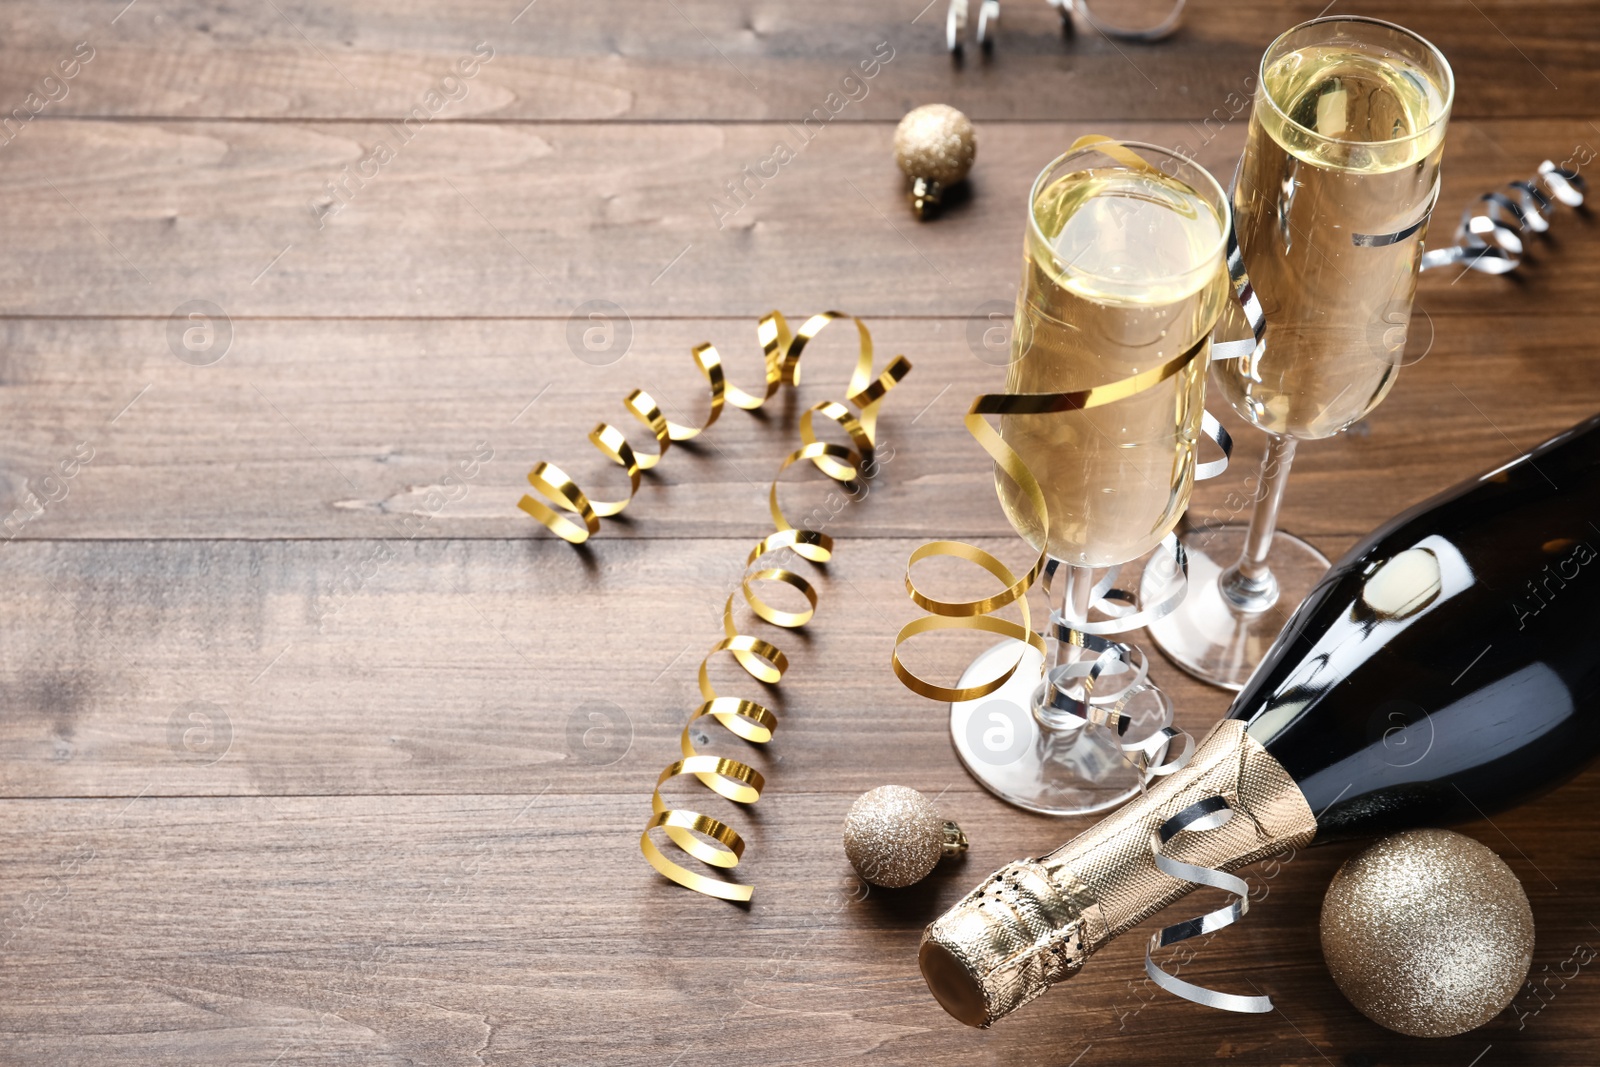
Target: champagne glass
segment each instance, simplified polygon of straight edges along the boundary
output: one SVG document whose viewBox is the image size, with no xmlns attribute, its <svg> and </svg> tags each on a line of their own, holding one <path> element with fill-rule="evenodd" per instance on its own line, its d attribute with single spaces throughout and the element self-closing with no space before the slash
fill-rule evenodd
<svg viewBox="0 0 1600 1067">
<path fill-rule="evenodd" d="M 1212 176 L 1188 158 L 1151 145 L 1103 140 L 1079 144 L 1045 168 L 1033 186 L 1006 394 L 1059 394 L 1095 390 L 1096 401 L 1045 414 L 1000 414 L 999 436 L 1025 463 L 1042 491 L 1048 514 L 1038 515 L 1027 493 L 996 465 L 996 489 L 1007 518 L 1030 545 L 1052 558 L 1052 666 L 1047 680 L 1039 653 L 1024 647 L 1025 660 L 1002 688 L 983 698 L 952 703 L 951 727 L 957 753 L 979 783 L 1017 806 L 1052 814 L 1079 814 L 1112 808 L 1144 785 L 1144 769 L 1125 755 L 1124 739 L 1153 736 L 1171 721 L 1171 706 L 1157 688 L 1143 685 L 1143 653 L 1086 632 L 1093 611 L 1118 608 L 1098 597 L 1097 579 L 1106 569 L 1135 561 L 1166 541 L 1188 503 L 1195 475 L 1211 331 L 1230 296 L 1224 256 L 1230 216 L 1227 196 Z M 1016 662 L 1017 644 L 1010 641 L 983 654 L 968 669 L 960 685 L 979 686 Z M 1112 703 L 1128 719 L 1114 726 L 1074 712 Z M 1110 669 L 1087 683 L 1088 668 L 1109 648 L 1117 652 Z M 1164 571 L 1170 589 L 1176 574 L 1157 557 L 1144 571 Z"/>
<path fill-rule="evenodd" d="M 1243 358 L 1214 358 L 1214 385 L 1242 417 L 1269 434 L 1265 456 L 1251 488 L 1249 523 L 1202 522 L 1184 536 L 1192 586 L 1183 606 L 1149 628 L 1153 640 L 1174 663 L 1201 679 L 1228 689 L 1241 689 L 1294 610 L 1329 568 L 1328 559 L 1307 543 L 1275 528 L 1296 442 L 1333 436 L 1372 411 L 1392 388 L 1401 364 L 1429 216 L 1437 193 L 1441 152 L 1455 85 L 1450 65 L 1434 45 L 1400 27 L 1365 17 L 1335 16 L 1304 23 L 1280 36 L 1264 55 L 1233 203 L 1239 249 L 1266 324 Z"/>
</svg>

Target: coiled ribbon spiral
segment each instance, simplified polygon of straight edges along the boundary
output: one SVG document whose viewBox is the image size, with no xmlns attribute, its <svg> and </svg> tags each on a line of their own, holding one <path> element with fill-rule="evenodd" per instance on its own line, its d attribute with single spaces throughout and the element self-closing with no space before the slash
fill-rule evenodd
<svg viewBox="0 0 1600 1067">
<path fill-rule="evenodd" d="M 1574 209 L 1583 206 L 1587 183 L 1577 171 L 1545 160 L 1531 179 L 1510 182 L 1500 190 L 1489 191 L 1474 199 L 1464 211 L 1453 245 L 1424 252 L 1420 269 L 1427 270 L 1459 263 L 1468 269 L 1490 274 L 1505 274 L 1519 267 L 1525 246 L 1523 234 L 1549 232 L 1549 219 L 1558 203 Z"/>
<path fill-rule="evenodd" d="M 1090 9 L 1089 0 L 1048 0 L 1051 6 L 1057 9 L 1065 36 L 1075 36 L 1072 15 L 1075 11 L 1093 28 L 1105 37 L 1144 42 L 1159 41 L 1169 36 L 1177 29 L 1187 0 L 1175 0 L 1170 9 L 1158 20 L 1147 20 L 1141 25 L 1127 25 L 1105 19 Z M 954 54 L 961 54 L 968 24 L 969 0 L 950 0 L 947 10 L 946 34 L 948 50 Z M 986 51 L 992 48 L 995 28 L 1000 18 L 1000 0 L 981 0 L 976 35 L 978 45 Z"/>
<path fill-rule="evenodd" d="M 857 326 L 860 345 L 858 359 L 850 380 L 847 399 L 859 413 L 833 401 L 821 402 L 805 414 L 800 425 L 810 461 L 835 480 L 848 481 L 846 456 L 858 458 L 871 453 L 878 401 L 911 367 L 899 356 L 874 380 L 871 335 L 859 320 L 840 312 L 823 312 L 808 319 L 797 334 L 792 334 L 784 316 L 775 310 L 759 319 L 758 334 L 764 353 L 765 385 L 761 395 L 751 394 L 728 382 L 719 352 L 708 342 L 695 347 L 691 353 L 710 391 L 710 412 L 700 427 L 686 426 L 665 418 L 655 400 L 644 389 L 635 389 L 624 398 L 623 406 L 651 432 L 655 452 L 639 452 L 615 426 L 601 421 L 587 436 L 595 448 L 625 471 L 631 484 L 626 498 L 597 501 L 581 490 L 559 466 L 541 460 L 527 478 L 542 500 L 525 494 L 518 506 L 563 539 L 578 545 L 600 531 L 600 518 L 615 516 L 625 509 L 640 488 L 641 472 L 656 467 L 673 443 L 692 440 L 716 422 L 725 404 L 755 412 L 784 385 L 799 386 L 800 358 L 806 344 L 832 320 L 849 317 Z M 818 443 L 811 428 L 816 414 L 837 423 L 851 439 L 854 449 Z M 774 519 L 782 521 L 774 502 Z"/>
<path fill-rule="evenodd" d="M 1152 835 L 1151 847 L 1155 864 L 1162 873 L 1174 879 L 1219 889 L 1234 895 L 1235 902 L 1198 917 L 1165 927 L 1152 934 L 1146 948 L 1144 966 L 1149 978 L 1167 992 L 1205 1006 L 1242 1013 L 1265 1013 L 1273 1010 L 1272 1000 L 1263 994 L 1251 997 L 1212 990 L 1183 980 L 1161 968 L 1153 959 L 1153 951 L 1223 929 L 1235 923 L 1248 911 L 1249 885 L 1236 875 L 1176 860 L 1163 854 L 1162 847 L 1180 833 L 1216 829 L 1227 823 L 1234 813 L 1228 801 L 1219 795 L 1213 795 L 1189 806 L 1166 821 Z"/>
<path fill-rule="evenodd" d="M 616 427 L 601 422 L 588 436 L 596 449 L 627 472 L 631 487 L 625 499 L 593 500 L 553 463 L 540 462 L 527 477 L 541 499 L 525 495 L 518 505 L 558 536 L 578 545 L 600 530 L 600 519 L 622 512 L 639 488 L 641 471 L 655 467 L 672 443 L 690 440 L 714 423 L 725 403 L 756 411 L 783 386 L 799 386 L 804 347 L 829 323 L 844 318 L 856 324 L 859 348 L 844 403 L 824 399 L 803 413 L 799 422 L 801 446 L 786 457 L 770 485 L 769 507 L 774 529 L 751 549 L 738 590 L 727 598 L 722 614 L 724 634 L 701 660 L 698 678 L 702 703 L 691 713 L 680 737 L 681 757 L 660 772 L 652 797 L 652 814 L 640 838 L 640 850 L 653 868 L 674 882 L 706 895 L 736 901 L 750 900 L 754 887 L 699 874 L 668 858 L 650 836 L 658 827 L 678 849 L 709 866 L 728 870 L 739 864 L 746 843 L 730 825 L 698 812 L 669 808 L 660 790 L 671 779 L 687 775 L 739 805 L 755 803 L 766 784 L 761 774 L 741 760 L 698 753 L 690 729 L 702 718 L 711 718 L 744 741 L 768 743 L 778 723 L 774 713 L 758 701 L 718 694 L 710 678 L 710 662 L 719 655 L 729 654 L 750 677 L 767 684 L 778 684 L 788 667 L 786 655 L 773 643 L 741 632 L 735 618 L 735 600 L 741 599 L 758 618 L 781 628 L 796 629 L 810 621 L 818 604 L 818 592 L 804 577 L 765 558 L 786 549 L 814 564 L 825 564 L 833 554 L 833 538 L 818 530 L 798 528 L 787 520 L 779 501 L 779 479 L 794 464 L 809 463 L 835 482 L 850 483 L 872 463 L 879 403 L 912 367 L 903 356 L 896 356 L 876 375 L 871 335 L 861 320 L 833 310 L 812 316 L 794 333 L 781 313 L 773 311 L 759 321 L 758 334 L 764 353 L 765 391 L 757 396 L 728 384 L 715 346 L 702 343 L 692 354 L 710 389 L 710 413 L 701 427 L 684 426 L 664 418 L 655 400 L 642 389 L 629 393 L 623 404 L 655 438 L 655 452 L 641 454 Z M 802 612 L 779 609 L 759 595 L 761 583 L 778 583 L 797 591 L 809 605 Z M 819 417 L 836 424 L 851 441 L 849 446 L 818 440 L 815 423 Z"/>
</svg>

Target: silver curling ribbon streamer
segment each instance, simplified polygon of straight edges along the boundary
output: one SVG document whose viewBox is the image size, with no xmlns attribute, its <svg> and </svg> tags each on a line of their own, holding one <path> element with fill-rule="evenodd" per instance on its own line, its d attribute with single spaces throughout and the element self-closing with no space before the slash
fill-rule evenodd
<svg viewBox="0 0 1600 1067">
<path fill-rule="evenodd" d="M 1089 0 L 1049 0 L 1052 6 L 1058 8 L 1067 34 L 1072 35 L 1071 15 L 1075 13 L 1104 37 L 1143 42 L 1159 41 L 1171 35 L 1178 28 L 1187 0 L 1176 0 L 1163 18 L 1156 22 L 1138 26 L 1118 24 L 1091 10 Z M 1115 9 L 1124 6 L 1114 2 L 1103 4 L 1104 8 Z"/>
<path fill-rule="evenodd" d="M 1204 481 L 1217 477 L 1226 471 L 1230 462 L 1233 449 L 1233 442 L 1231 436 L 1218 420 L 1207 411 L 1203 411 L 1201 433 L 1221 449 L 1221 458 L 1197 463 L 1194 476 L 1195 481 Z"/>
<path fill-rule="evenodd" d="M 1408 225 L 1398 230 L 1381 234 L 1352 233 L 1351 238 L 1353 245 L 1357 247 L 1384 247 L 1398 243 L 1415 235 L 1427 224 L 1440 194 L 1440 181 L 1436 173 L 1434 185 L 1426 205 L 1417 219 Z"/>
<path fill-rule="evenodd" d="M 955 56 L 961 53 L 968 25 L 969 0 L 950 0 L 947 10 L 947 50 Z M 980 0 L 979 13 L 976 36 L 978 45 L 986 51 L 992 48 L 994 28 L 998 25 L 1000 13 L 999 0 Z"/>
<path fill-rule="evenodd" d="M 1518 268 L 1525 248 L 1524 233 L 1542 234 L 1550 230 L 1549 220 L 1558 203 L 1576 210 L 1584 204 L 1587 181 L 1576 171 L 1545 160 L 1531 179 L 1510 182 L 1499 190 L 1488 191 L 1472 201 L 1464 211 L 1452 245 L 1423 253 L 1421 267 L 1423 271 L 1458 263 L 1471 270 L 1489 274 L 1505 274 Z"/>
<path fill-rule="evenodd" d="M 1062 22 L 1063 34 L 1069 38 L 1076 36 L 1071 16 L 1075 13 L 1100 34 L 1108 38 L 1144 42 L 1159 41 L 1169 36 L 1178 28 L 1187 0 L 1175 0 L 1165 16 L 1155 22 L 1143 25 L 1122 25 L 1092 11 L 1089 0 L 1048 0 L 1049 5 L 1057 10 Z M 946 32 L 948 50 L 955 56 L 962 52 L 969 21 L 969 0 L 950 0 L 947 9 Z M 981 0 L 976 35 L 977 44 L 986 51 L 992 48 L 995 28 L 1000 18 L 999 0 Z M 1115 8 L 1119 6 L 1115 2 L 1103 5 Z"/>
<path fill-rule="evenodd" d="M 1233 903 L 1184 922 L 1165 927 L 1151 936 L 1145 955 L 1145 970 L 1150 979 L 1167 992 L 1186 1000 L 1216 1009 L 1244 1013 L 1266 1013 L 1274 1010 L 1270 996 L 1245 996 L 1212 990 L 1183 980 L 1161 968 L 1153 959 L 1153 951 L 1224 929 L 1238 921 L 1248 910 L 1248 884 L 1237 876 L 1214 869 L 1181 862 L 1165 855 L 1161 848 L 1182 832 L 1202 832 L 1223 826 L 1233 816 L 1233 810 L 1225 798 L 1214 795 L 1187 807 L 1166 821 L 1152 834 L 1151 845 L 1155 864 L 1162 873 L 1179 880 L 1219 889 L 1232 894 L 1237 898 Z"/>
<path fill-rule="evenodd" d="M 1251 336 L 1242 339 L 1213 342 L 1210 358 L 1213 362 L 1251 357 L 1263 344 L 1267 324 L 1264 309 L 1250 279 L 1236 229 L 1230 221 L 1226 250 L 1226 262 L 1238 306 L 1250 330 Z M 1419 232 L 1428 221 L 1440 194 L 1437 180 L 1426 206 L 1416 220 L 1397 230 L 1381 234 L 1351 233 L 1351 243 L 1356 247 L 1384 247 L 1405 240 Z M 1426 253 L 1423 258 L 1423 269 L 1428 269 L 1427 257 L 1434 253 Z"/>
<path fill-rule="evenodd" d="M 1261 301 L 1254 290 L 1244 260 L 1236 229 L 1230 222 L 1226 248 L 1226 264 L 1238 306 L 1251 332 L 1251 336 L 1242 339 L 1213 342 L 1210 358 L 1212 362 L 1250 357 L 1262 344 L 1267 325 Z"/>
<path fill-rule="evenodd" d="M 1147 787 L 1154 779 L 1175 773 L 1188 763 L 1197 746 L 1193 736 L 1173 725 L 1173 703 L 1163 690 L 1147 680 L 1148 661 L 1138 648 L 1077 630 L 1058 615 L 1052 617 L 1056 640 L 1097 653 L 1096 657 L 1048 669 L 1037 700 L 1050 709 L 1049 717 L 1066 729 L 1094 724 L 1115 733 L 1123 758 L 1141 774 L 1140 789 Z M 1134 700 L 1143 698 L 1154 702 L 1156 725 L 1132 741 L 1124 738 L 1134 719 L 1126 710 Z M 1099 685 L 1102 676 L 1122 666 L 1131 667 L 1134 677 L 1109 693 Z M 1080 689 L 1084 695 L 1075 697 L 1069 689 Z M 1173 742 L 1181 743 L 1174 755 Z"/>
</svg>

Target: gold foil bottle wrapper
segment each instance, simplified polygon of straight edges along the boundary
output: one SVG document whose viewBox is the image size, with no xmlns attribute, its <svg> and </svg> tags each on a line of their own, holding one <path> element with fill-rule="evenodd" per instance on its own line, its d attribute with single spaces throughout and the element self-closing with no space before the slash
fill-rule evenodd
<svg viewBox="0 0 1600 1067">
<path fill-rule="evenodd" d="M 710 678 L 710 663 L 716 656 L 730 655 L 751 678 L 771 686 L 780 682 L 789 664 L 783 651 L 767 640 L 739 631 L 734 604 L 741 599 L 761 621 L 791 630 L 810 622 L 819 600 L 816 588 L 801 575 L 768 558 L 784 550 L 817 565 L 832 558 L 833 539 L 820 531 L 796 527 L 786 518 L 780 502 L 779 480 L 791 466 L 807 463 L 835 482 L 850 483 L 873 461 L 878 405 L 912 367 L 903 356 L 895 356 L 882 372 L 875 372 L 871 334 L 860 320 L 833 310 L 812 316 L 794 333 L 781 313 L 774 311 L 760 319 L 758 333 L 764 353 L 765 387 L 758 396 L 728 384 L 720 356 L 710 343 L 695 347 L 692 355 L 710 390 L 710 413 L 702 425 L 692 428 L 665 419 L 653 398 L 642 389 L 629 393 L 623 404 L 654 438 L 654 452 L 637 451 L 616 427 L 602 422 L 588 436 L 596 449 L 627 472 L 631 487 L 627 497 L 608 501 L 591 498 L 554 464 L 542 461 L 528 475 L 538 497 L 524 496 L 518 505 L 559 537 L 578 545 L 600 531 L 600 519 L 622 512 L 638 489 L 641 471 L 657 465 L 672 443 L 691 440 L 713 424 L 726 403 L 755 412 L 784 386 L 799 386 L 804 347 L 831 322 L 847 319 L 857 327 L 858 355 L 843 402 L 823 400 L 802 413 L 799 424 L 801 445 L 781 463 L 768 492 L 773 530 L 750 550 L 738 590 L 727 598 L 722 615 L 724 633 L 700 663 L 698 679 L 702 703 L 690 714 L 679 739 L 682 757 L 660 771 L 652 796 L 652 813 L 639 840 L 641 852 L 652 867 L 670 880 L 705 895 L 742 902 L 751 899 L 752 886 L 698 873 L 669 858 L 651 836 L 658 828 L 677 849 L 708 866 L 724 870 L 736 867 L 745 853 L 745 840 L 727 823 L 694 811 L 669 807 L 660 788 L 675 777 L 692 776 L 712 791 L 741 805 L 757 802 L 766 784 L 760 772 L 740 760 L 699 753 L 693 744 L 692 727 L 707 717 L 745 741 L 760 744 L 770 741 L 778 721 L 772 711 L 757 700 L 720 694 Z M 809 605 L 801 611 L 781 610 L 760 595 L 774 583 L 798 592 Z M 816 419 L 833 422 L 851 442 L 849 446 L 819 440 Z"/>
<path fill-rule="evenodd" d="M 1173 870 L 1227 872 L 1312 840 L 1316 819 L 1292 778 L 1246 731 L 1242 720 L 1224 720 L 1206 737 L 1187 766 L 1047 857 L 1021 860 L 1003 867 L 926 929 L 919 957 L 930 988 L 951 1015 L 972 1026 L 987 1027 L 1077 972 L 1093 952 L 1197 887 L 1199 878 L 1174 876 Z M 1183 939 L 1162 932 L 1155 936 L 1167 945 Z M 1224 810 L 1230 815 L 1199 822 L 1206 815 Z M 1172 828 L 1187 816 L 1189 832 Z M 1212 919 L 1209 930 L 1227 925 Z"/>
</svg>

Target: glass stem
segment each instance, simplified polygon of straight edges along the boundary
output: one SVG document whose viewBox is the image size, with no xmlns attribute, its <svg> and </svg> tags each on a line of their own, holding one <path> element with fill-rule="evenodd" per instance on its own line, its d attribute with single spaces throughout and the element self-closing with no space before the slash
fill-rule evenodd
<svg viewBox="0 0 1600 1067">
<path fill-rule="evenodd" d="M 1062 570 L 1064 577 L 1060 584 L 1060 604 L 1051 604 L 1050 623 L 1053 638 L 1057 638 L 1053 662 L 1047 670 L 1047 675 L 1055 669 L 1078 663 L 1082 653 L 1078 647 L 1060 639 L 1059 623 L 1069 627 L 1087 621 L 1092 601 L 1095 573 L 1093 568 L 1064 563 Z M 1034 700 L 1035 717 L 1044 730 L 1075 733 L 1081 730 L 1081 721 L 1052 707 L 1043 700 Z M 1083 696 L 1080 682 L 1071 682 L 1061 687 L 1069 693 L 1079 697 Z M 1047 685 L 1038 692 L 1049 692 Z"/>
<path fill-rule="evenodd" d="M 1094 573 L 1092 568 L 1069 564 L 1065 566 L 1066 579 L 1063 583 L 1062 605 L 1058 611 L 1063 621 L 1070 626 L 1087 622 L 1093 593 Z M 1056 653 L 1056 666 L 1076 661 L 1076 656 L 1065 642 L 1058 642 Z"/>
<path fill-rule="evenodd" d="M 1240 559 L 1220 576 L 1219 583 L 1223 598 L 1236 610 L 1243 613 L 1257 613 L 1271 608 L 1278 598 L 1278 585 L 1268 563 L 1271 545 L 1277 528 L 1277 520 L 1296 446 L 1296 439 L 1290 436 L 1268 435 L 1267 447 L 1258 474 L 1258 485 L 1244 546 Z"/>
</svg>

